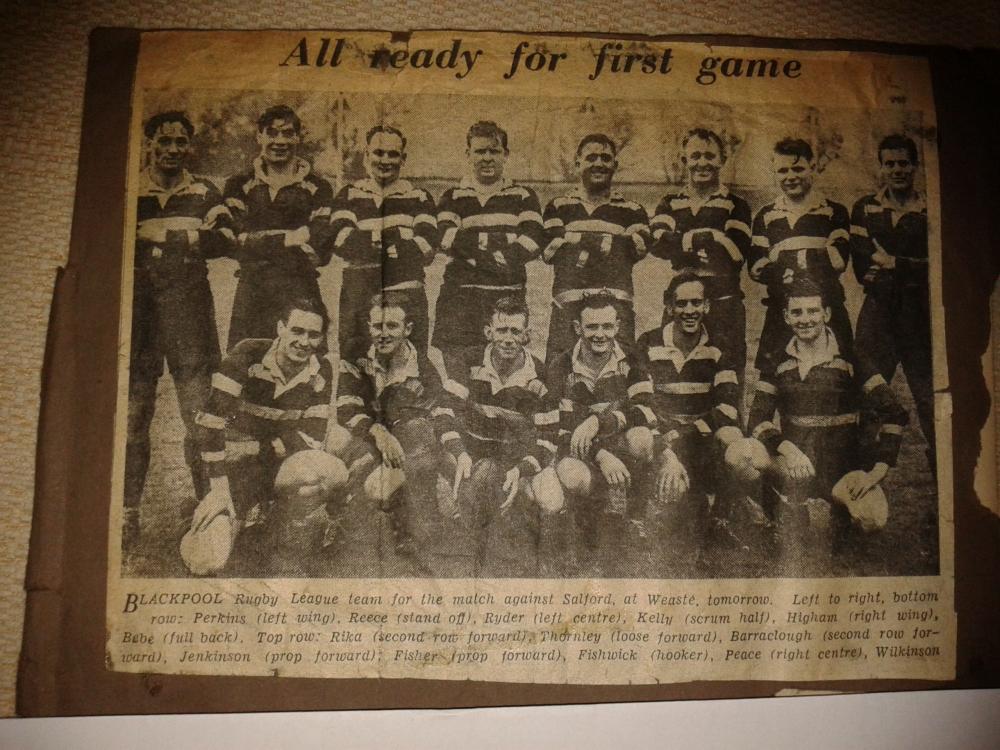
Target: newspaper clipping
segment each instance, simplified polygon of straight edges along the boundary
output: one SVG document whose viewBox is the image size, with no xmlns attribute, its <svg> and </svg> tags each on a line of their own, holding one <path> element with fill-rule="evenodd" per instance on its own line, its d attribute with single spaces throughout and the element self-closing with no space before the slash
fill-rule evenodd
<svg viewBox="0 0 1000 750">
<path fill-rule="evenodd" d="M 134 86 L 120 340 L 120 370 L 109 556 L 107 665 L 112 670 L 182 674 L 443 679 L 533 683 L 630 684 L 717 680 L 949 679 L 956 671 L 950 430 L 944 350 L 935 114 L 927 61 L 903 56 L 710 45 L 645 39 L 444 32 L 309 32 L 144 32 Z"/>
</svg>

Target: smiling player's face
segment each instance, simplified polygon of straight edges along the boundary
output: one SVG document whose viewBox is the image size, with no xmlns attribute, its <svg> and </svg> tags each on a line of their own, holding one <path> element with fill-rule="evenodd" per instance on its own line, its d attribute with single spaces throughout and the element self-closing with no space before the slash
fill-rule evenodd
<svg viewBox="0 0 1000 750">
<path fill-rule="evenodd" d="M 814 175 L 814 164 L 800 156 L 795 155 L 773 154 L 773 164 L 776 180 L 783 193 L 791 200 L 802 200 L 808 195 L 812 187 Z"/>
</svg>

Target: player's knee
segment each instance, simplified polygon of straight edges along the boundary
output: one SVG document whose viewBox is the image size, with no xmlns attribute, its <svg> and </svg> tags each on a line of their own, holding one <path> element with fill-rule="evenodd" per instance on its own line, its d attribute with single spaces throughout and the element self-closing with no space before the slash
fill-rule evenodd
<svg viewBox="0 0 1000 750">
<path fill-rule="evenodd" d="M 577 494 L 589 494 L 591 486 L 591 473 L 589 467 L 580 460 L 573 458 L 564 458 L 557 463 L 556 471 L 559 482 L 566 491 Z"/>
<path fill-rule="evenodd" d="M 349 430 L 338 424 L 331 424 L 328 429 L 327 437 L 326 441 L 328 450 L 334 454 L 343 457 L 351 443 L 353 437 Z"/>
<path fill-rule="evenodd" d="M 401 469 L 380 465 L 367 477 L 364 483 L 364 491 L 367 497 L 379 503 L 384 503 L 389 500 L 394 493 L 402 487 L 405 482 L 405 474 Z"/>
<path fill-rule="evenodd" d="M 529 486 L 532 497 L 541 510 L 545 513 L 557 513 L 563 510 L 565 506 L 565 497 L 561 483 L 555 468 L 547 467 L 530 479 Z"/>
<path fill-rule="evenodd" d="M 494 491 L 501 486 L 504 478 L 504 473 L 500 465 L 495 459 L 489 458 L 484 458 L 479 460 L 473 465 L 470 476 L 470 486 L 478 492 L 485 492 Z"/>
<path fill-rule="evenodd" d="M 628 430 L 625 435 L 627 447 L 630 455 L 634 458 L 641 461 L 646 462 L 652 461 L 654 453 L 654 436 L 652 431 L 647 427 L 634 427 Z"/>
</svg>

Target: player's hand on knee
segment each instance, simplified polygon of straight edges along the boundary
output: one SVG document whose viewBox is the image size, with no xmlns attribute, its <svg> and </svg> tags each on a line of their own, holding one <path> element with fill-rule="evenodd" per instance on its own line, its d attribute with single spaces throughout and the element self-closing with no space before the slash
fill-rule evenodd
<svg viewBox="0 0 1000 750">
<path fill-rule="evenodd" d="M 375 443 L 377 449 L 382 457 L 383 463 L 392 468 L 399 468 L 403 465 L 405 456 L 403 449 L 399 441 L 384 425 L 377 423 L 371 426 L 369 431 Z"/>
<path fill-rule="evenodd" d="M 205 496 L 195 509 L 192 520 L 191 528 L 194 532 L 206 529 L 216 517 L 225 513 L 229 514 L 231 518 L 235 519 L 236 515 L 231 495 L 229 491 L 222 489 L 213 489 Z"/>
<path fill-rule="evenodd" d="M 778 447 L 778 452 L 785 460 L 785 466 L 788 476 L 792 479 L 800 481 L 815 477 L 815 469 L 810 459 L 795 445 L 785 439 Z"/>
<path fill-rule="evenodd" d="M 690 485 L 689 477 L 686 469 L 672 450 L 666 449 L 661 457 L 662 464 L 657 477 L 657 496 L 661 502 L 676 502 L 681 499 L 688 490 Z"/>
<path fill-rule="evenodd" d="M 593 442 L 597 435 L 599 430 L 599 421 L 597 415 L 591 415 L 579 425 L 574 431 L 571 437 L 571 454 L 575 457 L 581 460 L 585 460 L 589 455 Z"/>
<path fill-rule="evenodd" d="M 472 460 L 468 453 L 463 451 L 456 459 L 456 468 L 452 493 L 453 499 L 457 501 L 460 488 L 462 482 L 469 479 L 471 475 L 472 465 Z"/>
<path fill-rule="evenodd" d="M 628 487 L 631 478 L 629 471 L 623 462 L 613 454 L 606 450 L 601 449 L 596 456 L 596 460 L 599 468 L 608 484 L 613 486 Z"/>
<path fill-rule="evenodd" d="M 500 507 L 500 512 L 505 513 L 512 505 L 518 493 L 520 482 L 520 470 L 518 466 L 515 466 L 506 473 L 502 489 L 506 494 L 505 500 Z"/>
<path fill-rule="evenodd" d="M 744 437 L 743 433 L 738 427 L 729 425 L 719 428 L 715 434 L 716 439 L 724 446 L 728 446 Z"/>
</svg>

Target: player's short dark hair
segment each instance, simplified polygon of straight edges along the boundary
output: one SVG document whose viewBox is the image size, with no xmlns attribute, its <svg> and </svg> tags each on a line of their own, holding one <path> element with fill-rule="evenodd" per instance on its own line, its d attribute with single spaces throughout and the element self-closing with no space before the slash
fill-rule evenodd
<svg viewBox="0 0 1000 750">
<path fill-rule="evenodd" d="M 784 290 L 785 296 L 784 309 L 788 309 L 791 298 L 814 297 L 819 297 L 823 306 L 828 306 L 827 296 L 822 287 L 813 280 L 805 277 L 797 277 L 789 283 L 785 285 Z"/>
<path fill-rule="evenodd" d="M 617 317 L 621 317 L 616 298 L 608 292 L 602 291 L 590 293 L 584 293 L 582 299 L 582 303 L 579 307 L 576 316 L 577 320 L 582 321 L 582 317 L 583 311 L 587 309 L 598 310 L 610 307 L 614 309 Z"/>
<path fill-rule="evenodd" d="M 530 312 L 528 307 L 524 300 L 511 296 L 504 296 L 497 300 L 492 309 L 489 320 L 494 316 L 500 314 L 513 316 L 514 315 L 524 315 L 526 325 L 530 319 Z"/>
<path fill-rule="evenodd" d="M 301 121 L 295 111 L 286 105 L 281 104 L 267 108 L 259 117 L 257 121 L 257 131 L 261 132 L 276 120 L 285 120 L 291 123 L 294 129 L 297 134 L 301 132 Z"/>
<path fill-rule="evenodd" d="M 591 133 L 584 136 L 579 143 L 575 153 L 578 158 L 586 146 L 593 143 L 603 145 L 609 148 L 613 155 L 617 156 L 618 149 L 616 144 L 608 135 L 601 133 Z"/>
<path fill-rule="evenodd" d="M 326 332 L 329 326 L 329 316 L 324 304 L 317 300 L 306 297 L 301 297 L 297 298 L 293 298 L 284 305 L 279 319 L 284 323 L 287 324 L 293 311 L 297 310 L 318 315 L 322 322 L 321 326 L 324 333 Z"/>
<path fill-rule="evenodd" d="M 471 146 L 471 140 L 476 137 L 482 138 L 486 138 L 497 141 L 502 145 L 504 151 L 509 151 L 508 144 L 508 133 L 496 123 L 492 121 L 486 121 L 484 120 L 475 122 L 468 130 L 466 139 L 467 143 L 467 147 Z"/>
<path fill-rule="evenodd" d="M 394 308 L 398 308 L 403 310 L 406 322 L 412 321 L 409 299 L 405 293 L 399 291 L 387 290 L 371 296 L 368 307 L 369 313 L 372 309 L 379 308 L 383 309 Z"/>
<path fill-rule="evenodd" d="M 727 157 L 725 145 L 720 135 L 713 130 L 701 127 L 694 127 L 684 137 L 681 144 L 682 150 L 685 149 L 690 140 L 697 139 L 714 142 L 717 146 L 719 150 L 720 160 L 725 161 Z"/>
<path fill-rule="evenodd" d="M 797 157 L 804 159 L 809 162 L 814 161 L 814 153 L 810 144 L 806 140 L 795 138 L 784 138 L 776 143 L 773 150 L 775 154 Z"/>
<path fill-rule="evenodd" d="M 705 280 L 690 270 L 684 270 L 674 276 L 663 293 L 663 304 L 668 307 L 674 303 L 677 291 L 682 284 L 689 283 L 699 283 L 702 287 L 704 296 L 707 298 L 707 286 Z"/>
<path fill-rule="evenodd" d="M 890 134 L 881 140 L 878 146 L 878 154 L 879 162 L 883 163 L 882 154 L 883 150 L 898 150 L 905 149 L 910 160 L 915 165 L 919 163 L 919 158 L 917 146 L 914 140 L 907 136 L 900 134 Z"/>
<path fill-rule="evenodd" d="M 389 125 L 378 124 L 369 129 L 366 134 L 365 139 L 366 144 L 370 144 L 374 136 L 381 133 L 398 136 L 401 141 L 403 151 L 405 151 L 407 140 L 400 129 Z"/>
<path fill-rule="evenodd" d="M 154 115 L 147 120 L 144 126 L 144 134 L 147 139 L 152 139 L 160 128 L 167 123 L 180 123 L 190 139 L 194 134 L 194 126 L 184 112 L 177 110 L 169 110 Z"/>
</svg>

